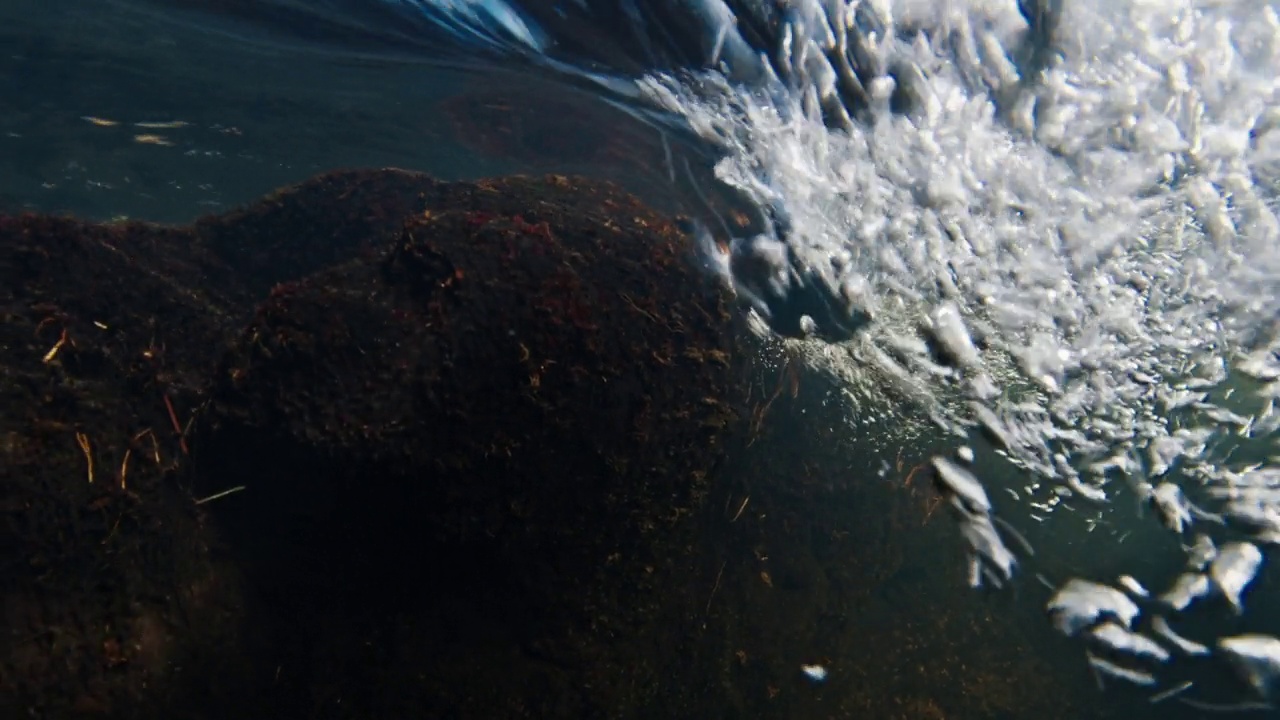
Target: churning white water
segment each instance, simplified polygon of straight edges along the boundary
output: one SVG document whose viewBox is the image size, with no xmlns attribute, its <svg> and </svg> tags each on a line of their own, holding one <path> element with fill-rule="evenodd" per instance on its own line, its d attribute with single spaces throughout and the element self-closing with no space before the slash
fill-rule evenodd
<svg viewBox="0 0 1280 720">
<path fill-rule="evenodd" d="M 1280 169 L 1280 32 L 1276 9 L 1257 2 L 1074 2 L 1063 7 L 1053 60 L 1033 77 L 1020 76 L 1014 61 L 1026 25 L 1013 2 L 902 2 L 880 3 L 884 29 L 866 40 L 882 67 L 902 67 L 919 108 L 905 115 L 888 112 L 894 80 L 868 82 L 873 120 L 833 132 L 818 111 L 834 82 L 818 68 L 807 85 L 784 92 L 744 92 L 719 73 L 645 79 L 646 93 L 726 150 L 716 174 L 763 206 L 783 208 L 792 226 L 784 239 L 794 261 L 806 267 L 835 263 L 837 282 L 856 290 L 845 299 L 874 319 L 845 343 L 798 340 L 813 364 L 840 376 L 849 388 L 852 424 L 879 421 L 889 396 L 914 403 L 940 426 L 963 439 L 975 427 L 1033 478 L 1020 497 L 1042 518 L 1061 506 L 1107 502 L 1120 490 L 1138 497 L 1187 550 L 1186 572 L 1148 590 L 1132 578 L 1076 578 L 1060 584 L 1047 609 L 1060 630 L 1081 640 L 1094 673 L 1110 681 L 1152 687 L 1152 700 L 1180 699 L 1206 709 L 1259 708 L 1280 691 L 1280 640 L 1239 625 L 1231 636 L 1188 640 L 1169 625 L 1215 595 L 1248 619 L 1247 591 L 1264 570 L 1264 550 L 1280 542 L 1280 457 L 1268 458 L 1270 440 L 1280 423 L 1280 224 L 1276 217 Z M 973 584 L 1004 584 L 1027 555 L 1015 531 L 995 516 L 981 479 L 951 459 L 936 458 L 933 467 L 970 551 Z M 1194 680 L 1165 684 L 1163 670 L 1176 656 L 1213 656 L 1238 674 L 1248 692 L 1223 706 L 1194 699 Z M 816 6 L 793 26 L 792 63 L 822 63 L 824 47 L 840 41 L 828 20 L 841 14 Z M 1254 442 L 1251 462 L 1234 462 L 1226 448 Z"/>
<path fill-rule="evenodd" d="M 736 239 L 729 255 L 707 245 L 709 264 L 767 326 L 778 327 L 778 308 L 806 290 L 826 295 L 818 306 L 849 322 L 840 338 L 819 332 L 787 341 L 847 387 L 851 426 L 875 424 L 907 405 L 965 445 L 979 432 L 1029 478 L 1010 494 L 1038 521 L 1065 507 L 1108 507 L 1118 495 L 1138 499 L 1186 552 L 1184 568 L 1163 578 L 1056 577 L 1047 611 L 1057 629 L 1079 641 L 1094 673 L 1110 682 L 1148 687 L 1153 702 L 1175 698 L 1204 709 L 1255 709 L 1280 698 L 1280 644 L 1266 608 L 1250 606 L 1249 590 L 1265 580 L 1267 556 L 1280 541 L 1280 458 L 1271 447 L 1280 419 L 1280 22 L 1276 8 L 1257 0 L 1028 1 L 1023 11 L 1009 0 L 801 0 L 740 6 L 772 8 L 775 46 L 755 47 L 724 0 L 688 3 L 700 22 L 707 70 L 643 76 L 637 94 L 682 120 L 723 154 L 715 173 L 782 222 L 761 237 Z M 948 498 L 970 556 L 972 584 L 1002 586 L 1029 569 L 1030 548 L 995 508 L 965 449 L 932 462 L 936 484 Z M 1241 680 L 1237 696 L 1197 695 L 1196 678 L 1173 680 L 1168 668 L 1190 658 L 1218 663 Z M 1239 616 L 1212 637 L 1182 635 L 1178 624 L 1206 604 Z M 463 3 L 515 27 L 506 34 L 533 50 L 526 21 L 503 2 Z M 856 94 L 844 59 L 855 55 L 861 73 Z M 827 318 L 809 318 L 799 327 L 821 331 Z M 1053 15 L 1035 28 L 1036 11 Z M 910 110 L 891 107 L 906 96 Z"/>
</svg>

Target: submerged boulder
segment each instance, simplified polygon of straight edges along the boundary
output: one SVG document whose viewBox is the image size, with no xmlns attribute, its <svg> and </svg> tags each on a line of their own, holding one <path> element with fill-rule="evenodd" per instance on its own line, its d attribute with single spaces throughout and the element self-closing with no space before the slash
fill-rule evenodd
<svg viewBox="0 0 1280 720">
<path fill-rule="evenodd" d="M 245 568 L 271 599 L 272 611 L 297 621 L 273 625 L 281 664 L 280 699 L 318 684 L 334 694 L 316 699 L 326 717 L 362 716 L 359 707 L 407 713 L 429 706 L 470 716 L 596 716 L 612 704 L 633 704 L 657 679 L 631 684 L 656 657 L 639 652 L 645 632 L 668 631 L 673 610 L 665 583 L 695 549 L 695 526 L 734 414 L 738 356 L 730 313 L 691 261 L 685 238 L 670 224 L 611 186 L 555 178 L 477 183 L 467 202 L 454 201 L 408 218 L 393 244 L 302 280 L 277 286 L 221 362 L 195 443 L 202 494 L 241 484 L 245 491 L 210 508 L 230 528 Z"/>
<path fill-rule="evenodd" d="M 800 371 L 784 349 L 741 330 L 673 225 L 612 185 L 560 177 L 453 183 L 392 170 L 322 175 L 235 212 L 174 229 L 139 223 L 97 224 L 35 216 L 0 217 L 0 516 L 1 613 L 0 717 L 226 718 L 873 716 L 886 718 L 1089 714 L 1053 695 L 1059 679 L 1035 658 L 1005 608 L 979 605 L 945 551 L 955 530 L 936 520 L 939 501 L 915 475 L 930 453 L 925 441 L 886 450 L 887 430 L 865 421 L 852 433 L 838 385 Z"/>
<path fill-rule="evenodd" d="M 0 339 L 6 348 L 0 417 L 0 559 L 4 565 L 5 642 L 0 647 L 0 711 L 16 717 L 218 717 L 269 712 L 276 716 L 375 717 L 452 713 L 539 717 L 598 713 L 654 686 L 627 680 L 656 660 L 641 633 L 671 623 L 664 582 L 693 549 L 693 525 L 733 420 L 736 350 L 726 308 L 688 262 L 683 238 L 670 224 L 612 186 L 562 178 L 449 184 L 390 169 L 323 175 L 238 211 L 177 228 L 134 222 L 100 224 L 38 216 L 0 217 Z"/>
<path fill-rule="evenodd" d="M 202 400 L 202 389 L 224 342 L 225 297 L 197 285 L 202 257 L 188 250 L 191 232 L 137 224 L 97 225 L 57 217 L 0 217 L 0 457 L 0 627 L 0 716 L 50 718 L 93 717 L 215 717 L 224 706 L 222 688 L 236 685 L 241 613 L 238 573 L 210 551 L 213 538 L 191 498 L 176 482 L 187 459 L 186 424 Z"/>
</svg>

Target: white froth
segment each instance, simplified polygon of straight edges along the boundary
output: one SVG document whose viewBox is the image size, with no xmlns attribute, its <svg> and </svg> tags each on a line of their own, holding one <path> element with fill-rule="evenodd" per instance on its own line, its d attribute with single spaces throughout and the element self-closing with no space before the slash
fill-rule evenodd
<svg viewBox="0 0 1280 720">
<path fill-rule="evenodd" d="M 838 254 L 866 284 L 878 307 L 874 323 L 844 345 L 788 340 L 814 367 L 837 377 L 847 388 L 852 424 L 878 423 L 904 405 L 958 437 L 975 428 L 1018 466 L 1036 476 L 1011 495 L 1043 516 L 1080 499 L 1109 504 L 1115 479 L 1172 533 L 1229 531 L 1267 547 L 1280 544 L 1280 466 L 1232 467 L 1226 438 L 1264 439 L 1280 426 L 1280 219 L 1280 20 L 1275 9 L 1250 0 L 1068 1 L 1060 26 L 1059 58 L 1035 78 L 1018 78 L 1015 43 L 1026 25 L 1012 0 L 878 1 L 890 30 L 870 43 L 883 67 L 913 67 L 919 109 L 909 116 L 880 113 L 873 122 L 832 132 L 814 110 L 813 92 L 743 92 L 716 72 L 692 83 L 658 75 L 642 81 L 647 95 L 726 150 L 716 174 L 764 207 L 783 207 L 792 223 L 790 250 L 804 264 L 817 265 Z M 1242 613 L 1240 592 L 1263 561 L 1254 544 L 1241 569 L 1212 561 L 1219 592 Z M 1211 590 L 1209 576 L 1187 572 L 1160 599 L 1179 614 Z M 965 516 L 960 525 L 974 555 L 973 526 Z"/>
<path fill-rule="evenodd" d="M 715 73 L 701 79 L 697 91 L 668 77 L 646 80 L 649 94 L 728 147 L 717 174 L 760 202 L 785 206 L 794 224 L 793 249 L 819 259 L 842 253 L 878 294 L 881 311 L 871 331 L 838 353 L 810 351 L 815 364 L 843 376 L 865 409 L 890 389 L 930 406 L 935 420 L 950 430 L 976 421 L 964 398 L 978 401 L 1021 441 L 1008 448 L 1016 463 L 1064 482 L 1052 458 L 1063 452 L 1076 464 L 1135 447 L 1161 471 L 1175 462 L 1206 462 L 1192 453 L 1204 447 L 1174 433 L 1173 417 L 1218 430 L 1223 416 L 1189 389 L 1223 382 L 1223 367 L 1246 373 L 1271 359 L 1280 304 L 1280 252 L 1275 190 L 1280 177 L 1280 26 L 1274 10 L 1248 2 L 1067 3 L 1063 56 L 1037 84 L 1021 85 L 999 49 L 1023 23 L 1012 2 L 888 2 L 885 14 L 911 26 L 949 29 L 950 45 L 936 47 L 921 36 L 890 36 L 878 44 L 885 59 L 908 60 L 921 68 L 930 101 L 916 117 L 887 116 L 849 133 L 831 131 L 788 95 L 741 94 Z M 995 382 L 971 382 L 961 373 L 940 372 L 922 350 L 908 350 L 919 326 L 931 323 L 964 368 L 984 367 Z M 997 92 L 1021 88 L 1022 100 L 999 104 L 968 80 L 976 73 Z M 1029 136 L 1009 107 L 1035 118 Z M 984 339 L 981 357 L 967 334 L 978 327 Z"/>
</svg>

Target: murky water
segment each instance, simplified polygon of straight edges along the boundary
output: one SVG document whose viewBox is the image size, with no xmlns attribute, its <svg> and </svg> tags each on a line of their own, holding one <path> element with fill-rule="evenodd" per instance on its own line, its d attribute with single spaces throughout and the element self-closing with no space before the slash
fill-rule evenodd
<svg viewBox="0 0 1280 720">
<path fill-rule="evenodd" d="M 1059 625 L 1074 635 L 1057 661 L 1075 678 L 1088 666 L 1116 700 L 1194 714 L 1213 706 L 1248 708 L 1270 701 L 1280 656 L 1267 638 L 1278 631 L 1267 551 L 1280 535 L 1272 454 L 1280 277 L 1275 187 L 1280 176 L 1280 26 L 1274 9 L 1259 3 L 1067 3 L 1046 56 L 1032 47 L 1039 36 L 1013 2 L 875 3 L 874 15 L 843 14 L 844 3 L 796 3 L 775 17 L 753 3 L 690 2 L 687 23 L 672 22 L 675 11 L 618 4 L 394 3 L 373 0 L 255 9 L 239 4 L 102 3 L 69 15 L 38 3 L 8 3 L 0 11 L 4 66 L 0 206 L 177 220 L 236 204 L 320 170 L 347 165 L 397 165 L 457 178 L 530 170 L 593 173 L 646 189 L 687 179 L 683 157 L 718 157 L 717 177 L 757 207 L 769 232 L 738 241 L 729 257 L 709 245 L 707 261 L 766 327 L 790 334 L 793 351 L 842 384 L 850 428 L 889 463 L 904 444 L 974 447 L 973 479 L 944 463 L 937 471 L 958 521 L 954 542 L 973 557 L 974 583 L 1021 588 L 1006 622 L 1049 627 L 1042 610 L 1056 591 Z M 842 71 L 827 52 L 847 28 L 864 40 L 864 94 L 838 89 Z M 1169 657 L 1146 658 L 1101 628 L 1157 635 L 1165 620 L 1206 651 L 1162 637 Z M 1159 597 L 1185 572 L 1205 574 L 1203 599 L 1186 611 L 1170 598 L 1145 598 L 1129 576 Z M 1198 531 L 1214 540 L 1218 565 L 1186 566 Z M 759 58 L 761 22 L 782 43 Z M 1116 587 L 1072 593 L 1072 577 Z M 617 44 L 583 41 L 596 33 L 617 33 Z"/>
</svg>

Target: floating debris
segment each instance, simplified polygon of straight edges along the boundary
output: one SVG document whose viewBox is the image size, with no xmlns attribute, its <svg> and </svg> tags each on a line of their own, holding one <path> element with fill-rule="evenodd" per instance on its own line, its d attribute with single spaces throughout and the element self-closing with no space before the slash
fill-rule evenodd
<svg viewBox="0 0 1280 720">
<path fill-rule="evenodd" d="M 963 512 L 970 514 L 989 514 L 993 507 L 980 481 L 970 471 L 957 465 L 945 457 L 937 456 L 932 459 L 932 465 L 935 471 L 934 476 L 939 491 Z"/>
<path fill-rule="evenodd" d="M 1014 434 L 1007 424 L 989 408 L 981 403 L 973 402 L 970 406 L 976 420 L 980 431 L 997 449 L 1008 452 L 1018 447 Z"/>
<path fill-rule="evenodd" d="M 214 501 L 238 492 L 245 490 L 246 486 L 241 485 L 230 488 L 200 499 L 198 499 L 193 503 L 196 505 L 202 505 L 209 502 Z"/>
<path fill-rule="evenodd" d="M 1112 652 L 1130 656 L 1138 659 L 1151 660 L 1162 663 L 1167 662 L 1170 658 L 1170 653 L 1155 641 L 1141 634 L 1120 626 L 1114 622 L 1108 621 L 1094 627 L 1090 632 L 1090 637 L 1095 644 Z"/>
<path fill-rule="evenodd" d="M 1203 533 L 1198 533 L 1191 546 L 1183 548 L 1188 553 L 1187 566 L 1189 570 L 1202 571 L 1217 557 L 1217 549 L 1211 538 Z"/>
<path fill-rule="evenodd" d="M 801 666 L 802 673 L 815 683 L 823 682 L 827 678 L 828 672 L 824 666 L 815 664 L 806 664 Z"/>
<path fill-rule="evenodd" d="M 1179 486 L 1171 482 L 1163 482 L 1153 488 L 1148 483 L 1139 483 L 1136 488 L 1140 498 L 1150 503 L 1155 510 L 1162 524 L 1168 529 L 1181 535 L 1189 525 L 1195 520 L 1224 524 L 1223 517 L 1205 511 L 1190 502 Z"/>
<path fill-rule="evenodd" d="M 939 492 L 950 504 L 960 526 L 961 533 L 969 545 L 969 583 L 972 588 L 980 587 L 984 577 L 998 588 L 1011 579 L 1017 566 L 1017 558 L 1006 546 L 995 526 L 998 521 L 1023 545 L 1028 554 L 1033 554 L 1031 547 L 1012 527 L 992 515 L 992 505 L 981 483 L 973 473 L 942 456 L 935 456 L 931 461 L 935 486 Z"/>
<path fill-rule="evenodd" d="M 1056 628 L 1066 636 L 1072 637 L 1100 622 L 1109 619 L 1117 621 L 1123 628 L 1131 628 L 1140 611 L 1137 605 L 1125 594 L 1115 588 L 1073 577 L 1055 593 L 1046 607 Z"/>
<path fill-rule="evenodd" d="M 1229 493 L 1229 498 L 1222 508 L 1223 515 L 1254 533 L 1254 539 L 1265 544 L 1275 545 L 1280 537 L 1280 512 L 1276 505 L 1280 500 L 1280 492 L 1273 488 L 1255 488 L 1243 491 L 1236 488 L 1230 488 L 1224 494 L 1221 488 L 1215 488 L 1210 491 L 1220 495 Z"/>
<path fill-rule="evenodd" d="M 1271 701 L 1275 685 L 1280 676 L 1280 640 L 1272 636 L 1260 634 L 1244 634 L 1220 639 L 1217 646 L 1219 650 L 1233 666 L 1242 679 L 1255 691 L 1260 699 Z"/>
<path fill-rule="evenodd" d="M 1148 446 L 1148 451 L 1150 467 L 1150 473 L 1152 477 L 1160 477 L 1168 473 L 1174 463 L 1183 453 L 1184 449 L 1183 444 L 1172 436 L 1154 438 Z"/>
<path fill-rule="evenodd" d="M 1209 575 L 1218 591 L 1231 605 L 1237 614 L 1241 614 L 1243 610 L 1241 595 L 1256 576 L 1263 559 L 1261 551 L 1251 543 L 1239 542 L 1223 546 L 1210 567 Z"/>
<path fill-rule="evenodd" d="M 1151 492 L 1149 499 L 1164 526 L 1173 532 L 1181 534 L 1186 526 L 1192 522 L 1192 518 L 1189 505 L 1178 486 L 1166 481 L 1155 487 Z"/>
<path fill-rule="evenodd" d="M 1152 621 L 1152 628 L 1155 633 L 1175 647 L 1182 654 L 1190 656 L 1204 656 L 1210 654 L 1210 649 L 1206 646 L 1188 639 L 1174 631 L 1163 616 L 1155 616 Z"/>
<path fill-rule="evenodd" d="M 1177 685 L 1164 691 L 1152 695 L 1149 699 L 1149 704 L 1157 704 L 1180 694 L 1193 687 L 1193 681 L 1185 681 Z"/>
<path fill-rule="evenodd" d="M 187 127 L 190 123 L 183 121 L 163 121 L 161 122 L 138 122 L 134 123 L 134 127 L 145 129 L 177 129 Z"/>
<path fill-rule="evenodd" d="M 1117 583 L 1132 595 L 1141 598 L 1145 598 L 1149 597 L 1149 592 L 1142 584 L 1130 575 L 1122 575 L 1117 579 Z"/>
<path fill-rule="evenodd" d="M 1151 686 L 1156 684 L 1156 678 L 1151 674 L 1146 672 L 1123 667 L 1098 657 L 1090 653 L 1086 653 L 1090 667 L 1097 673 L 1136 685 L 1143 686 Z"/>
<path fill-rule="evenodd" d="M 1175 581 L 1172 587 L 1160 596 L 1159 600 L 1174 610 L 1182 612 L 1194 602 L 1208 594 L 1212 588 L 1212 583 L 1206 575 L 1199 573 L 1183 573 Z"/>
<path fill-rule="evenodd" d="M 1003 586 L 1004 582 L 1011 580 L 1017 565 L 1017 559 L 1001 539 L 989 515 L 974 515 L 961 519 L 961 534 L 968 541 L 970 548 L 970 568 L 969 581 L 972 588 L 980 587 L 982 577 L 986 577 L 998 588 Z"/>
<path fill-rule="evenodd" d="M 964 368 L 973 368 L 981 365 L 981 357 L 966 326 L 959 307 L 954 302 L 945 302 L 938 305 L 931 315 L 929 329 L 945 360 L 948 364 Z"/>
</svg>

